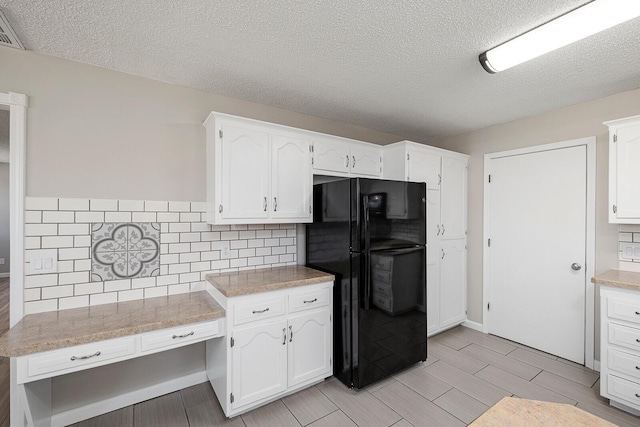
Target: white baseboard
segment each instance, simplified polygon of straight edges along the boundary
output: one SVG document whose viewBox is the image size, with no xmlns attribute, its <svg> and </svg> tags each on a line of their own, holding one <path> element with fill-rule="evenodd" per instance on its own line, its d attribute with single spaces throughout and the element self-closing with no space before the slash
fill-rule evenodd
<svg viewBox="0 0 640 427">
<path fill-rule="evenodd" d="M 0 278 L 5 278 L 10 277 L 10 272 L 5 272 L 7 273 L 0 273 Z"/>
<path fill-rule="evenodd" d="M 200 371 L 137 390 L 126 393 L 104 400 L 67 411 L 55 414 L 51 418 L 51 426 L 53 427 L 69 425 L 128 406 L 170 393 L 189 387 L 208 381 L 207 376 L 205 371 Z"/>
<path fill-rule="evenodd" d="M 466 321 L 462 323 L 462 326 L 481 332 L 485 332 L 483 330 L 483 324 L 476 322 L 468 320 L 466 320 Z"/>
</svg>

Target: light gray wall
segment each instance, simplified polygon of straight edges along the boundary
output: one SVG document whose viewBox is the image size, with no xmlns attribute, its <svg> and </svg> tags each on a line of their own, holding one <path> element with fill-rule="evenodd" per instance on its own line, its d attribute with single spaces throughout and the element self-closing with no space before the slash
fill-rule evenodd
<svg viewBox="0 0 640 427">
<path fill-rule="evenodd" d="M 467 133 L 429 141 L 428 144 L 469 154 L 468 235 L 468 315 L 470 320 L 481 323 L 483 319 L 482 297 L 483 293 L 483 268 L 482 264 L 483 238 L 483 214 L 484 154 L 591 136 L 597 137 L 596 195 L 596 257 L 595 270 L 596 275 L 612 268 L 617 268 L 618 245 L 617 226 L 608 223 L 608 128 L 601 123 L 608 120 L 631 116 L 640 114 L 640 90 L 633 90 L 555 110 L 538 115 L 493 126 Z M 599 339 L 597 327 L 595 340 Z M 596 309 L 596 323 L 599 317 Z"/>
<path fill-rule="evenodd" d="M 5 264 L 0 266 L 0 273 L 6 273 L 10 271 L 10 213 L 9 204 L 10 200 L 9 171 L 9 163 L 0 163 L 0 258 L 5 258 Z"/>
<path fill-rule="evenodd" d="M 0 49 L 2 68 L 0 91 L 25 93 L 29 96 L 27 124 L 27 196 L 112 198 L 116 199 L 205 201 L 205 135 L 202 123 L 212 110 L 382 144 L 399 141 L 402 137 L 258 104 L 159 82 L 101 68 L 27 51 Z"/>
</svg>

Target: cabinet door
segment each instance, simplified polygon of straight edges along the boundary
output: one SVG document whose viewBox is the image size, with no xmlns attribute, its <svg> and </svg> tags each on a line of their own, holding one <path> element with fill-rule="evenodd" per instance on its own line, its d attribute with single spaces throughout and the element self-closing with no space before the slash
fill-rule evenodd
<svg viewBox="0 0 640 427">
<path fill-rule="evenodd" d="M 312 186 L 311 181 L 312 180 L 310 142 L 299 139 L 274 135 L 271 142 L 272 171 L 271 176 L 272 189 L 271 194 L 271 218 L 301 219 L 299 221 L 311 221 L 311 192 Z"/>
<path fill-rule="evenodd" d="M 355 176 L 367 176 L 380 177 L 382 173 L 381 166 L 381 162 L 382 150 L 376 147 L 366 146 L 359 144 L 353 144 L 350 151 L 351 155 L 351 173 Z"/>
<path fill-rule="evenodd" d="M 342 141 L 338 139 L 332 140 L 328 139 L 315 139 L 313 143 L 313 169 L 320 171 L 336 172 L 347 175 L 349 171 L 351 163 L 350 154 L 350 148 L 346 141 Z"/>
<path fill-rule="evenodd" d="M 442 227 L 441 234 L 441 239 L 456 239 L 465 237 L 466 229 L 466 223 L 467 169 L 467 163 L 466 159 L 443 157 L 442 162 L 441 206 L 441 223 Z"/>
<path fill-rule="evenodd" d="M 330 359 L 331 355 L 331 337 L 330 308 L 319 310 L 289 318 L 288 335 L 289 333 L 288 344 L 289 365 L 288 374 L 288 385 L 291 387 L 311 379 L 325 377 L 331 375 Z"/>
<path fill-rule="evenodd" d="M 427 186 L 427 190 L 439 190 L 441 182 L 441 156 L 439 155 L 417 149 L 408 149 L 408 175 L 409 181 L 418 182 L 425 182 Z"/>
<path fill-rule="evenodd" d="M 640 183 L 640 123 L 638 124 L 620 127 L 616 130 L 617 140 L 614 144 L 615 145 L 616 165 L 616 174 L 615 179 L 617 184 L 616 193 L 616 210 L 615 215 L 617 219 L 638 219 L 640 223 L 640 191 L 638 191 L 638 183 Z"/>
<path fill-rule="evenodd" d="M 234 345 L 231 351 L 232 392 L 234 397 L 232 405 L 233 409 L 241 407 L 261 399 L 283 392 L 287 387 L 287 324 L 286 320 L 259 325 L 233 332 Z"/>
<path fill-rule="evenodd" d="M 427 218 L 427 226 L 426 230 L 427 246 L 427 258 L 426 262 L 427 280 L 427 333 L 429 334 L 438 329 L 439 321 L 439 298 L 440 276 L 440 262 L 441 258 L 440 241 L 440 191 L 434 190 L 427 190 L 426 202 Z"/>
<path fill-rule="evenodd" d="M 223 134 L 221 140 L 222 198 L 222 207 L 221 218 L 226 219 L 249 219 L 268 218 L 269 176 L 270 161 L 269 138 L 267 133 L 241 127 L 231 122 L 223 122 L 220 128 Z M 220 205 L 213 208 L 220 210 Z"/>
<path fill-rule="evenodd" d="M 442 328 L 463 322 L 466 318 L 466 256 L 465 239 L 451 240 L 441 241 L 440 281 L 439 292 L 439 315 L 440 327 Z"/>
</svg>

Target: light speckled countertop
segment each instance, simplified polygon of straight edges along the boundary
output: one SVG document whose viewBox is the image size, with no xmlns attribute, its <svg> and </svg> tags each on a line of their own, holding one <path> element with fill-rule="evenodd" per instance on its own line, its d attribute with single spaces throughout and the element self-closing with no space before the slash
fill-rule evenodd
<svg viewBox="0 0 640 427">
<path fill-rule="evenodd" d="M 610 427 L 615 425 L 603 419 L 568 404 L 553 403 L 509 397 L 505 397 L 472 423 L 469 427 L 506 427 L 557 426 Z"/>
<path fill-rule="evenodd" d="M 591 279 L 592 283 L 607 286 L 640 291 L 640 273 L 613 269 L 596 276 Z"/>
<path fill-rule="evenodd" d="M 0 356 L 13 357 L 109 339 L 225 317 L 225 310 L 205 291 L 196 292 L 88 307 L 27 315 L 4 335 L 0 339 Z"/>
<path fill-rule="evenodd" d="M 306 267 L 297 265 L 293 266 L 280 267 L 225 273 L 207 275 L 206 280 L 226 297 L 230 297 L 270 291 L 294 287 L 321 283 L 331 281 L 332 283 L 336 277 L 331 274 L 326 273 Z"/>
</svg>

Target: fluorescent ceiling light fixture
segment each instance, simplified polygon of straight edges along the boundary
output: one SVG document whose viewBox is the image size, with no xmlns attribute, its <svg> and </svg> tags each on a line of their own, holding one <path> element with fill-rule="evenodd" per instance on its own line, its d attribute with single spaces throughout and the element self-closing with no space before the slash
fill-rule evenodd
<svg viewBox="0 0 640 427">
<path fill-rule="evenodd" d="M 607 29 L 640 16 L 640 0 L 595 0 L 589 3 L 481 54 L 479 59 L 485 70 L 490 73 L 496 73 L 507 69 Z"/>
</svg>

